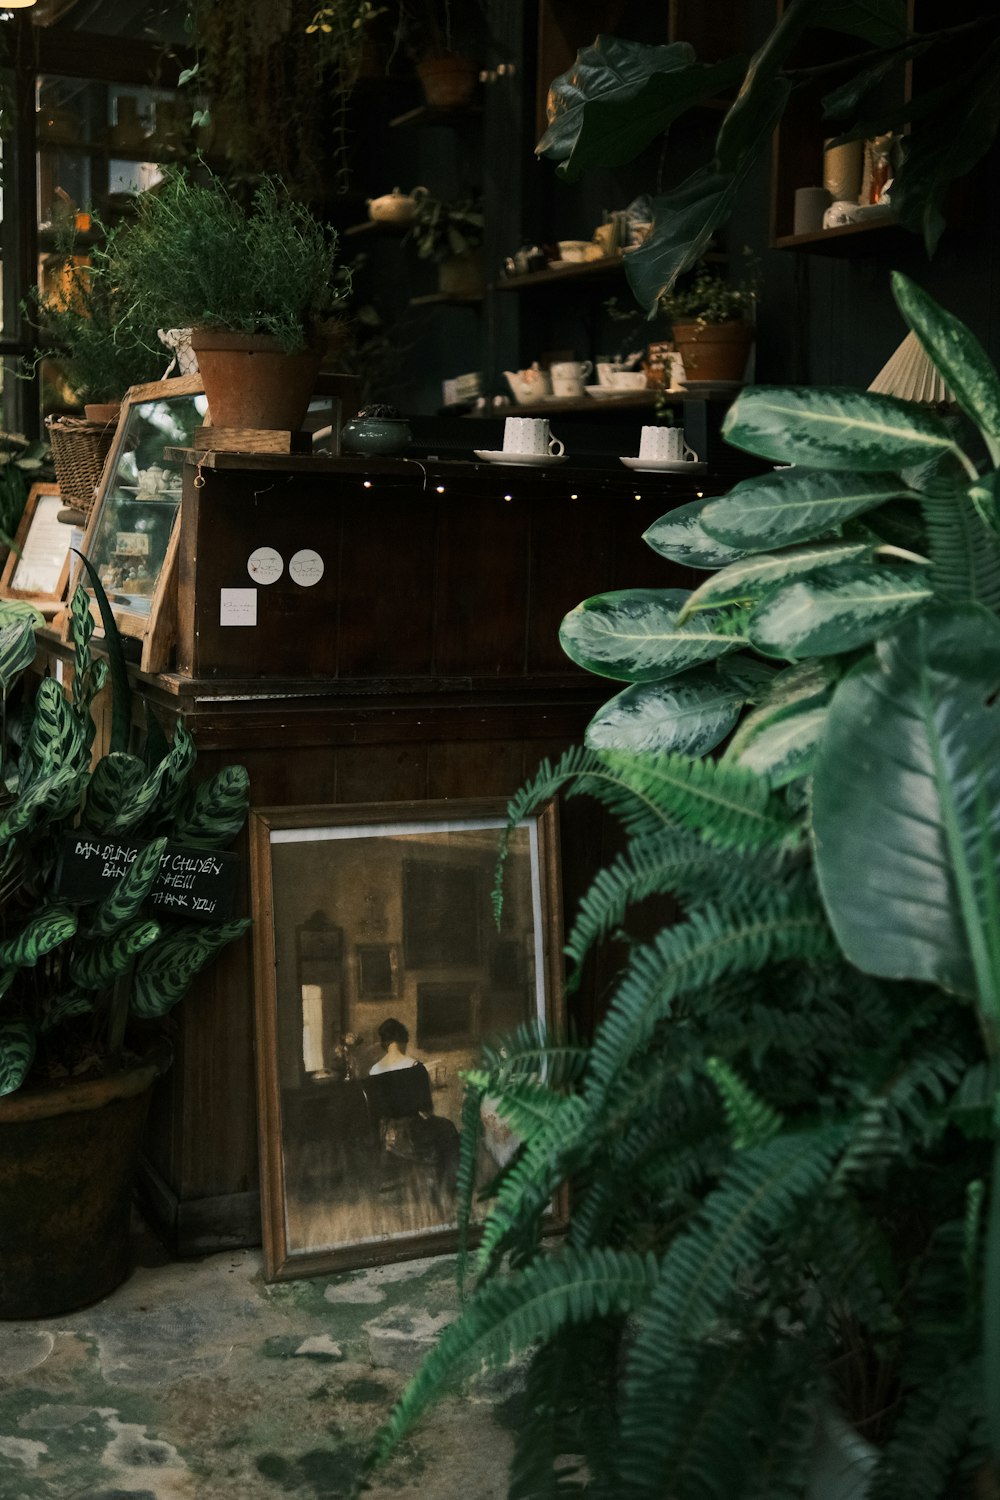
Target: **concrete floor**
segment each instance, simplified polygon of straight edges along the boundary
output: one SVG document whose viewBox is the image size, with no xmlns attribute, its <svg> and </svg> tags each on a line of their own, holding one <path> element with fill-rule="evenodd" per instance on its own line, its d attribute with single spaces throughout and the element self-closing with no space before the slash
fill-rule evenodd
<svg viewBox="0 0 1000 1500">
<path fill-rule="evenodd" d="M 93 1308 L 47 1321 L 0 1324 L 0 1500 L 326 1500 L 351 1495 L 369 1441 L 440 1328 L 457 1314 L 453 1259 L 444 1257 L 269 1285 L 264 1282 L 259 1251 L 229 1252 L 196 1261 L 171 1262 L 149 1236 L 139 1234 L 136 1272 L 115 1294 Z M 376 1500 L 504 1500 L 511 1424 L 517 1419 L 517 1374 L 510 1370 L 481 1375 L 429 1414 L 365 1494 Z"/>
</svg>

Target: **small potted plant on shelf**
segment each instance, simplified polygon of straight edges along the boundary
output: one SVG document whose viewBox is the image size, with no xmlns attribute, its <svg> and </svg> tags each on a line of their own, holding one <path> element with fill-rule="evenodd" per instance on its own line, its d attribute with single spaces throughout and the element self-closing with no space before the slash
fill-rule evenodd
<svg viewBox="0 0 1000 1500">
<path fill-rule="evenodd" d="M 406 237 L 414 246 L 419 258 L 433 261 L 438 267 L 439 290 L 449 297 L 474 297 L 482 294 L 483 286 L 480 249 L 484 235 L 484 217 L 481 199 L 471 197 L 459 200 L 445 200 L 428 195 L 419 200 L 413 221 Z"/>
<path fill-rule="evenodd" d="M 199 969 L 249 925 L 247 918 L 206 924 L 164 920 L 148 902 L 169 840 L 189 851 L 221 851 L 246 821 L 248 778 L 242 766 L 226 766 L 207 781 L 192 786 L 195 744 L 179 722 L 171 745 L 154 752 L 151 733 L 144 758 L 128 752 L 124 741 L 131 722 L 127 680 L 112 616 L 104 609 L 114 694 L 110 750 L 92 763 L 93 703 L 108 675 L 108 661 L 91 653 L 90 597 L 80 588 L 70 608 L 75 656 L 70 690 L 46 676 L 32 693 L 27 671 L 36 654 L 35 627 L 42 617 L 22 602 L 0 601 L 0 678 L 4 707 L 0 804 L 0 1259 L 0 1319 L 51 1316 L 94 1301 L 111 1291 L 128 1273 L 130 1197 L 150 1088 L 169 1061 L 169 1050 L 156 1024 L 182 996 Z M 65 845 L 121 864 L 121 877 L 88 900 L 69 904 L 59 873 Z"/>
<path fill-rule="evenodd" d="M 301 427 L 323 358 L 344 329 L 340 312 L 350 290 L 350 274 L 338 255 L 338 235 L 304 206 L 286 197 L 276 177 L 262 177 L 246 210 L 219 178 L 210 173 L 200 181 L 183 168 L 169 170 L 156 190 L 140 195 L 121 257 L 122 286 L 134 304 L 146 307 L 153 327 L 190 328 L 213 425 L 221 429 L 259 428 L 294 431 Z"/>
<path fill-rule="evenodd" d="M 703 264 L 686 285 L 676 287 L 660 301 L 659 311 L 671 325 L 676 346 L 682 357 L 688 382 L 725 381 L 743 381 L 754 333 L 754 318 L 757 299 L 756 277 L 751 273 L 738 284 L 729 281 Z"/>
<path fill-rule="evenodd" d="M 434 109 L 449 110 L 466 108 L 472 103 L 478 83 L 479 69 L 473 58 L 456 46 L 449 0 L 400 0 L 397 34 L 415 59 L 415 68 L 428 106 Z"/>
</svg>

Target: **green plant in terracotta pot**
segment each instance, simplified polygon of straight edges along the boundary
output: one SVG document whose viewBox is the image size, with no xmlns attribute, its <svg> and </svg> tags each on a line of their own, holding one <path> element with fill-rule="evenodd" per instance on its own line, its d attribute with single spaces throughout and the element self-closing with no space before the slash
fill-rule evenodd
<svg viewBox="0 0 1000 1500">
<path fill-rule="evenodd" d="M 414 246 L 419 258 L 431 261 L 438 266 L 439 290 L 447 295 L 458 297 L 475 297 L 483 291 L 480 249 L 484 236 L 484 216 L 481 199 L 472 197 L 447 201 L 428 194 L 419 200 L 407 238 Z"/>
<path fill-rule="evenodd" d="M 0 600 L 0 699 L 2 706 L 0 821 L 0 1268 L 0 1318 L 50 1316 L 92 1302 L 111 1291 L 128 1273 L 130 1197 L 151 1084 L 170 1060 L 159 1025 L 202 966 L 249 925 L 246 918 L 206 923 L 166 919 L 151 897 L 168 844 L 180 845 L 186 858 L 217 860 L 246 820 L 248 779 L 244 768 L 232 765 L 194 785 L 195 744 L 179 722 L 170 745 L 151 730 L 144 757 L 125 748 L 131 719 L 125 670 L 109 610 L 105 622 L 114 691 L 110 748 L 94 761 L 94 702 L 108 675 L 108 661 L 92 654 L 89 595 L 79 588 L 70 609 L 75 657 L 69 690 L 49 676 L 34 685 L 27 672 L 36 652 L 35 628 L 42 618 L 25 604 Z M 116 866 L 89 896 L 67 895 L 62 863 L 72 855 Z"/>
<path fill-rule="evenodd" d="M 211 174 L 199 179 L 181 168 L 169 171 L 154 191 L 140 195 L 122 256 L 122 282 L 133 305 L 147 307 L 154 328 L 190 328 L 213 423 L 218 428 L 267 428 L 293 432 L 301 426 L 320 366 L 332 342 L 342 335 L 341 309 L 350 289 L 350 273 L 339 259 L 337 234 L 301 204 L 286 198 L 276 177 L 262 178 L 246 210 L 220 179 Z"/>
<path fill-rule="evenodd" d="M 676 347 L 682 358 L 688 382 L 743 380 L 754 333 L 754 319 L 757 300 L 756 278 L 752 274 L 739 283 L 732 283 L 702 264 L 690 282 L 677 286 L 660 300 L 659 311 L 671 326 Z"/>
<path fill-rule="evenodd" d="M 478 84 L 479 69 L 464 40 L 460 43 L 455 36 L 453 11 L 449 0 L 400 0 L 397 24 L 397 41 L 402 41 L 413 58 L 427 105 L 431 108 L 445 110 L 466 108 L 473 102 Z"/>
</svg>

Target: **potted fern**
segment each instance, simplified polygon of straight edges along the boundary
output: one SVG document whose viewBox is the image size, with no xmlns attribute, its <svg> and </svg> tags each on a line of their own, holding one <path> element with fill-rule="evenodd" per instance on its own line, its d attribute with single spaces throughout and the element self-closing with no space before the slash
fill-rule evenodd
<svg viewBox="0 0 1000 1500">
<path fill-rule="evenodd" d="M 344 336 L 339 312 L 350 291 L 350 273 L 339 259 L 337 234 L 304 206 L 285 197 L 279 180 L 267 175 L 258 182 L 247 210 L 216 175 L 199 180 L 182 168 L 168 170 L 162 183 L 137 199 L 135 218 L 121 247 L 120 279 L 130 306 L 143 307 L 153 327 L 190 329 L 214 427 L 226 429 L 263 428 L 294 432 L 301 427 L 322 361 L 334 342 Z"/>
<path fill-rule="evenodd" d="M 0 690 L 3 706 L 3 791 L 0 797 L 0 993 L 0 1319 L 51 1316 L 94 1301 L 110 1292 L 128 1272 L 131 1191 L 150 1088 L 170 1060 L 157 1023 L 183 995 L 196 972 L 249 924 L 245 919 L 202 925 L 164 922 L 147 903 L 169 839 L 196 851 L 219 851 L 231 842 L 247 816 L 247 776 L 242 767 L 226 767 L 205 783 L 190 785 L 196 749 L 180 724 L 170 745 L 141 758 L 126 751 L 127 681 L 110 614 L 106 617 L 116 701 L 110 749 L 92 765 L 93 703 L 108 674 L 105 659 L 92 657 L 89 642 L 93 627 L 87 593 L 79 588 L 72 604 L 75 665 L 70 692 L 47 676 L 31 698 L 25 674 L 35 655 L 36 612 L 23 604 L 0 600 Z M 88 846 L 139 848 L 126 873 L 103 894 L 71 905 L 58 874 L 63 840 L 68 835 Z"/>
<path fill-rule="evenodd" d="M 562 643 L 576 662 L 625 685 L 591 722 L 586 745 L 542 773 L 510 806 L 511 821 L 553 791 L 596 796 L 624 821 L 629 844 L 585 897 L 567 943 L 572 983 L 592 945 L 620 931 L 633 904 L 668 892 L 681 903 L 682 920 L 629 947 L 622 975 L 590 1046 L 525 1034 L 494 1050 L 470 1073 L 461 1185 L 470 1198 L 479 1101 L 486 1097 L 524 1141 L 518 1158 L 497 1181 L 477 1258 L 478 1285 L 402 1399 L 376 1447 L 382 1457 L 465 1362 L 532 1351 L 509 1493 L 554 1494 L 572 1478 L 600 1493 L 681 1500 L 815 1495 L 817 1429 L 847 1418 L 872 1444 L 848 1491 L 853 1496 L 995 1497 L 1000 1491 L 1000 1137 L 997 1120 L 1000 683 L 1000 380 L 971 332 L 900 275 L 893 282 L 901 312 L 955 394 L 961 413 L 951 418 L 887 396 L 839 390 L 757 389 L 740 396 L 725 421 L 729 439 L 761 457 L 793 464 L 663 516 L 645 538 L 661 554 L 706 573 L 699 589 L 623 591 L 587 599 L 563 621 Z M 574 1203 L 566 1242 L 543 1254 L 546 1204 L 566 1180 Z"/>
</svg>

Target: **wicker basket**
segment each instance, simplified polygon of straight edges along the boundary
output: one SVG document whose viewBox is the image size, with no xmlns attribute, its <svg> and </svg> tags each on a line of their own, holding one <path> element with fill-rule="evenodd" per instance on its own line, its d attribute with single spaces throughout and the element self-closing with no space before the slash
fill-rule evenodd
<svg viewBox="0 0 1000 1500">
<path fill-rule="evenodd" d="M 71 417 L 48 417 L 46 421 L 56 476 L 64 506 L 76 508 L 88 516 L 93 507 L 96 488 L 100 481 L 105 461 L 114 439 L 116 421 L 106 423 Z"/>
</svg>

